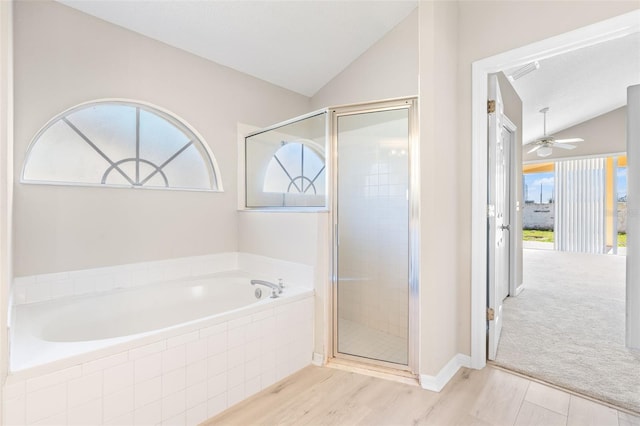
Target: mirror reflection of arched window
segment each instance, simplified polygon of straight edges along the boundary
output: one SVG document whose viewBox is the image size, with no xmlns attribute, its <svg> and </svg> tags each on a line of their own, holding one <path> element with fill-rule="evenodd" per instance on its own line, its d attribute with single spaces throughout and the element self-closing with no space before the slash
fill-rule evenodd
<svg viewBox="0 0 640 426">
<path fill-rule="evenodd" d="M 316 195 L 324 193 L 324 176 L 325 166 L 324 161 L 317 152 L 306 143 L 299 141 L 292 142 L 282 142 L 282 146 L 273 156 L 267 168 L 263 188 L 264 192 L 292 193 Z"/>
<path fill-rule="evenodd" d="M 53 119 L 36 135 L 29 149 L 23 170 L 22 181 L 29 183 L 42 183 L 129 187 L 140 188 L 160 188 L 222 191 L 215 161 L 201 137 L 192 129 L 177 117 L 153 107 L 135 102 L 109 100 L 86 103 L 64 112 Z"/>
</svg>

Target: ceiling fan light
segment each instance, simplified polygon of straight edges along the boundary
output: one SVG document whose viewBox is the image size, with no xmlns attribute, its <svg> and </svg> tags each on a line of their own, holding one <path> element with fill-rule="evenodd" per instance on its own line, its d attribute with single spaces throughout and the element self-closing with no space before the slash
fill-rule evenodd
<svg viewBox="0 0 640 426">
<path fill-rule="evenodd" d="M 548 146 L 543 146 L 536 151 L 538 156 L 541 157 L 546 157 L 552 154 L 552 148 Z"/>
</svg>

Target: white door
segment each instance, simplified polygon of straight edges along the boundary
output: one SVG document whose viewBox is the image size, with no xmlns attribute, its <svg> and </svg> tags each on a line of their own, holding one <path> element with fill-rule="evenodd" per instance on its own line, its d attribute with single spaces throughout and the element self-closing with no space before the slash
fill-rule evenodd
<svg viewBox="0 0 640 426">
<path fill-rule="evenodd" d="M 511 290 L 510 285 L 512 276 L 510 267 L 511 263 L 511 187 L 511 151 L 514 132 L 508 128 L 505 121 L 509 121 L 503 114 L 500 121 L 499 140 L 498 148 L 499 150 L 497 180 L 498 189 L 496 199 L 496 216 L 501 222 L 498 226 L 501 233 L 501 238 L 500 245 L 502 256 L 500 260 L 503 274 L 501 280 L 497 283 L 498 287 L 497 293 L 503 301 L 507 296 L 511 295 Z"/>
<path fill-rule="evenodd" d="M 488 147 L 489 163 L 488 180 L 489 184 L 488 193 L 488 329 L 488 359 L 495 360 L 502 326 L 502 307 L 504 298 L 508 296 L 510 275 L 509 215 L 510 209 L 509 197 L 510 191 L 510 143 L 512 135 L 504 124 L 504 107 L 496 75 L 490 75 L 489 80 L 489 103 L 494 105 L 489 108 L 488 121 Z"/>
</svg>

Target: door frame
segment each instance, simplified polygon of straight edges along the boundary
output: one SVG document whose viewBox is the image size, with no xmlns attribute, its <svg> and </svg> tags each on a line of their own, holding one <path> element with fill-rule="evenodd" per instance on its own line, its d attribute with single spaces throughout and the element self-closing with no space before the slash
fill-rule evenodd
<svg viewBox="0 0 640 426">
<path fill-rule="evenodd" d="M 486 329 L 487 283 L 487 234 L 486 230 L 487 208 L 487 173 L 488 169 L 487 158 L 487 130 L 486 107 L 488 75 L 512 67 L 522 66 L 534 60 L 543 59 L 591 45 L 631 34 L 640 31 L 640 9 L 565 33 L 479 60 L 472 63 L 472 97 L 471 101 L 472 115 L 472 174 L 471 289 L 471 368 L 481 369 L 487 364 Z"/>
<path fill-rule="evenodd" d="M 330 171 L 331 205 L 331 280 L 329 288 L 330 314 L 330 332 L 328 338 L 328 359 L 341 359 L 390 371 L 413 375 L 418 373 L 419 329 L 419 252 L 420 241 L 419 236 L 420 183 L 418 117 L 418 97 L 402 98 L 327 108 L 329 112 L 328 122 L 330 143 L 328 159 L 331 163 Z M 337 214 L 338 200 L 337 187 L 338 183 L 337 150 L 337 118 L 341 116 L 382 111 L 396 110 L 399 109 L 408 109 L 409 124 L 408 163 L 409 182 L 408 231 L 409 235 L 408 258 L 409 263 L 408 284 L 408 361 L 407 366 L 345 354 L 338 354 L 337 349 L 337 264 L 338 260 L 337 243 Z"/>
</svg>

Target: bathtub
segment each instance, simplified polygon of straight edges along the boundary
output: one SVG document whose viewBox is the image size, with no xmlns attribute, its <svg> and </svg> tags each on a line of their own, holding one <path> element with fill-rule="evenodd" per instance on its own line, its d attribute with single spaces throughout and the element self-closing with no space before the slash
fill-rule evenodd
<svg viewBox="0 0 640 426">
<path fill-rule="evenodd" d="M 279 298 L 271 298 L 271 290 L 262 286 L 251 286 L 250 280 L 262 277 L 237 270 L 158 283 L 126 289 L 120 289 L 107 292 L 15 306 L 12 313 L 11 329 L 10 372 L 15 373 L 65 361 L 61 366 L 90 358 L 91 353 L 119 351 L 151 341 L 161 336 L 166 337 L 210 326 L 312 296 L 314 291 L 308 287 L 286 286 Z M 256 289 L 261 289 L 261 296 L 256 295 Z"/>
<path fill-rule="evenodd" d="M 16 284 L 10 327 L 10 372 L 3 387 L 2 424 L 7 426 L 32 424 L 57 426 L 67 424 L 106 425 L 150 425 L 165 424 L 196 425 L 310 364 L 313 350 L 314 310 L 313 270 L 309 266 L 243 253 L 228 253 L 203 257 L 181 259 L 25 278 Z M 270 289 L 260 286 L 263 294 L 257 299 L 250 279 L 276 280 L 284 276 L 285 289 L 280 297 L 272 299 Z M 71 290 L 85 292 L 87 287 L 95 290 L 89 294 L 72 294 Z"/>
</svg>

